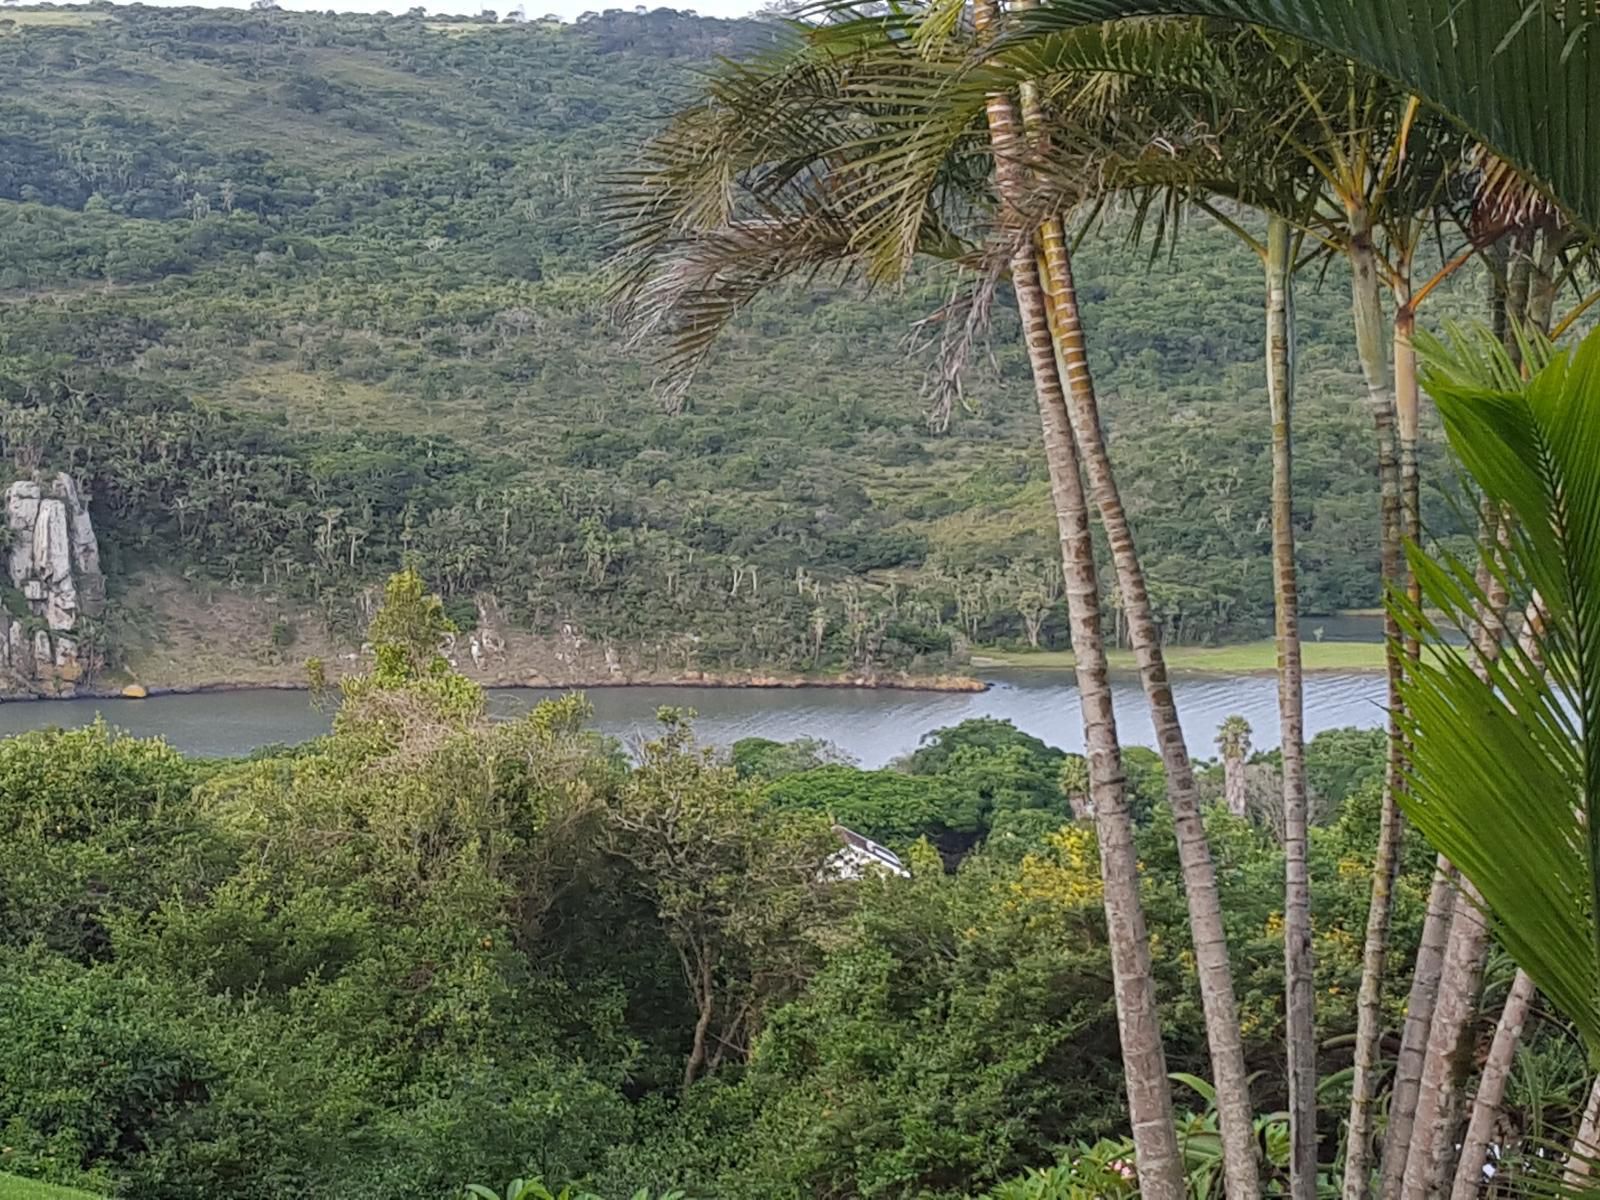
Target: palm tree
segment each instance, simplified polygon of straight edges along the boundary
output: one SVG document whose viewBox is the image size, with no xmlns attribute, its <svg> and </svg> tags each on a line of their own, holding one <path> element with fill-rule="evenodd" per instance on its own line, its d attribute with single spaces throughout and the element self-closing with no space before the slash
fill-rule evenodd
<svg viewBox="0 0 1600 1200">
<path fill-rule="evenodd" d="M 782 133 L 765 132 L 754 139 L 762 157 L 730 169 L 726 154 L 704 176 L 712 185 L 649 182 L 650 200 L 629 207 L 648 216 L 635 227 L 642 241 L 667 240 L 682 232 L 664 212 L 711 211 L 713 232 L 698 235 L 646 289 L 658 314 L 675 310 L 685 316 L 691 338 L 679 361 L 691 364 L 717 326 L 748 297 L 794 268 L 850 257 L 870 276 L 909 250 L 947 245 L 948 224 L 937 215 L 941 183 L 961 170 L 966 122 L 959 107 L 938 117 L 950 150 L 904 195 L 883 187 L 871 195 L 891 195 L 900 207 L 861 200 L 866 191 L 846 164 L 865 158 L 876 163 L 886 158 L 881 139 L 871 155 L 862 156 L 861 109 L 881 114 L 884 99 L 925 98 L 904 77 L 913 70 L 927 70 L 926 61 L 891 43 L 885 57 L 892 67 L 852 66 L 855 145 L 826 155 L 812 153 L 803 167 Z M 1012 280 L 1033 359 L 1032 280 L 1042 274 L 1050 283 L 1042 314 L 1054 368 L 1047 376 L 1041 361 L 1033 363 L 1067 564 L 1069 609 L 1075 636 L 1098 626 L 1098 598 L 1084 587 L 1093 560 L 1075 561 L 1073 503 L 1079 450 L 1083 454 L 1117 552 L 1121 591 L 1144 593 L 1143 581 L 1110 473 L 1086 369 L 1076 303 L 1059 237 L 1044 231 L 1042 262 L 1036 260 L 1021 202 L 1031 187 L 1024 164 L 1027 148 L 1010 99 L 1001 89 L 988 88 L 980 111 L 990 132 L 990 152 L 1004 213 L 1001 242 L 1008 245 Z M 1257 1191 L 1248 1086 L 1214 875 L 1160 654 L 1154 622 L 1148 620 L 1141 644 L 1145 678 L 1159 722 L 1169 731 L 1163 740 L 1190 901 L 1229 1166 L 1236 1194 L 1248 1197 Z M 780 185 L 756 200 L 755 210 L 773 214 L 759 221 L 734 221 L 723 193 L 738 170 L 759 170 L 776 143 L 793 157 L 779 163 Z M 1086 717 L 1103 708 L 1109 725 L 1109 693 L 1093 654 L 1077 653 Z M 927 119 L 900 114 L 884 125 L 926 150 L 924 130 L 906 123 Z M 669 147 L 669 166 L 705 162 L 702 143 L 692 152 Z M 1071 383 L 1072 413 L 1056 409 L 1050 393 L 1060 389 L 1063 374 Z M 1108 809 L 1095 795 L 1096 821 L 1117 820 L 1117 804 Z M 828 30 L 822 44 L 833 48 L 857 34 Z M 747 252 L 753 265 L 742 275 L 728 271 L 729 263 Z M 827 182 L 797 203 L 793 181 L 815 186 L 819 178 Z M 838 215 L 844 208 L 867 216 L 846 231 Z M 886 84 L 863 104 L 874 68 Z M 664 304 L 657 282 L 666 277 L 677 302 Z M 1118 851 L 1118 839 L 1102 837 L 1102 854 Z M 796 107 L 795 91 L 785 92 L 781 103 Z M 808 131 L 816 128 L 815 109 L 807 111 Z M 1130 1087 L 1143 1076 L 1130 1065 Z M 1144 1180 L 1147 1186 L 1159 1186 L 1159 1177 Z M 1091 740 L 1091 764 L 1098 754 Z M 1090 622 L 1088 604 L 1097 605 Z M 1064 432 L 1068 445 L 1055 441 Z"/>
<path fill-rule="evenodd" d="M 1520 969 L 1515 974 L 1480 1075 L 1469 1122 L 1459 1151 L 1456 1170 L 1450 1194 L 1452 1200 L 1476 1200 L 1481 1190 L 1484 1166 L 1494 1138 L 1515 1057 L 1536 991 L 1530 976 Z"/>
<path fill-rule="evenodd" d="M 1059 785 L 1073 815 L 1076 820 L 1091 820 L 1093 816 L 1093 806 L 1089 799 L 1090 784 L 1087 760 L 1082 755 L 1068 754 L 1063 759 L 1059 775 Z"/>
<path fill-rule="evenodd" d="M 1099 607 L 1099 591 L 1087 502 L 1052 329 L 1052 311 L 1060 321 L 1059 298 L 1047 294 L 1039 265 L 1050 271 L 1049 241 L 1040 255 L 1021 204 L 1026 192 L 1023 133 L 1010 95 L 999 90 L 988 93 L 985 106 L 1003 227 L 1011 228 L 1014 247 L 1010 267 L 1039 407 L 1052 494 L 1062 546 L 1064 579 L 1089 765 L 1126 1084 L 1141 1192 L 1165 1200 L 1178 1200 L 1186 1195 L 1185 1177 L 1173 1125 L 1173 1113 L 1142 908 L 1131 817 L 1126 798 Z M 997 0 L 976 0 L 975 21 L 978 36 L 992 35 L 999 25 Z M 1073 390 L 1074 358 L 1070 350 L 1061 356 L 1069 391 Z"/>
<path fill-rule="evenodd" d="M 1247 794 L 1245 765 L 1251 749 L 1252 727 L 1242 715 L 1229 715 L 1219 726 L 1216 741 L 1224 766 L 1224 790 L 1226 806 L 1233 815 L 1243 817 L 1247 815 Z"/>
</svg>

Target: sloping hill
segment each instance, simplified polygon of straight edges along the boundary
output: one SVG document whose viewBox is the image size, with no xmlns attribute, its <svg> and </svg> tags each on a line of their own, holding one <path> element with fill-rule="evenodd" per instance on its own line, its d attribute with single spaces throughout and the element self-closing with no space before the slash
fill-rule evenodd
<svg viewBox="0 0 1600 1200">
<path fill-rule="evenodd" d="M 0 16 L 0 277 L 0 401 L 13 457 L 70 463 L 91 476 L 115 569 L 162 569 L 266 596 L 268 617 L 241 654 L 270 653 L 277 598 L 341 629 L 356 624 L 360 590 L 411 553 L 469 624 L 487 596 L 508 626 L 549 633 L 568 625 L 626 652 L 637 669 L 937 667 L 959 639 L 1018 640 L 1018 606 L 1045 587 L 1055 552 L 1027 376 L 1008 315 L 996 324 L 993 359 L 971 382 L 975 409 L 941 437 L 927 430 L 919 389 L 925 363 L 905 357 L 907 326 L 937 308 L 949 285 L 933 275 L 890 295 L 810 286 L 765 304 L 738 327 L 678 418 L 654 404 L 649 350 L 626 349 L 605 308 L 605 231 L 595 219 L 604 173 L 683 96 L 706 61 L 772 43 L 774 27 L 675 14 L 609 12 L 572 26 L 136 7 L 4 11 Z M 1109 234 L 1087 247 L 1079 271 L 1116 454 L 1169 636 L 1191 640 L 1259 634 L 1270 610 L 1258 266 L 1223 233 L 1197 225 L 1172 262 L 1152 266 Z M 1299 452 L 1306 606 L 1314 612 L 1372 603 L 1377 593 L 1369 436 L 1346 336 L 1346 296 L 1335 273 L 1301 297 L 1303 405 Z M 162 618 L 121 635 L 160 639 Z"/>
</svg>

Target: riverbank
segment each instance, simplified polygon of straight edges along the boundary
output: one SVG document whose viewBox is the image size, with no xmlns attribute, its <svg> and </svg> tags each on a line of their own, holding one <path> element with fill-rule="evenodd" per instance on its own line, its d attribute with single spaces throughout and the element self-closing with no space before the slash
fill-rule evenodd
<svg viewBox="0 0 1600 1200">
<path fill-rule="evenodd" d="M 526 689 L 587 691 L 605 689 L 662 687 L 729 690 L 839 690 L 896 691 L 943 694 L 979 694 L 993 686 L 985 680 L 960 675 L 782 676 L 759 673 L 694 673 L 640 677 L 570 678 L 524 677 L 467 669 L 461 672 L 487 689 Z M 78 690 L 69 696 L 33 695 L 3 696 L 4 702 L 64 700 L 133 700 L 159 697 L 267 691 L 306 692 L 310 687 L 302 669 L 299 678 L 252 678 L 237 680 L 120 683 Z"/>
<path fill-rule="evenodd" d="M 1270 638 L 1257 641 L 1217 647 L 1180 645 L 1163 647 L 1168 670 L 1234 674 L 1269 674 L 1276 670 L 1276 646 Z M 1349 673 L 1380 673 L 1385 669 L 1384 646 L 1378 642 L 1305 642 L 1302 646 L 1303 667 L 1306 672 Z M 974 652 L 970 658 L 973 668 L 1068 670 L 1076 665 L 1071 651 L 1013 651 L 993 649 Z M 1108 662 L 1113 670 L 1137 670 L 1137 663 L 1132 650 L 1109 650 Z"/>
</svg>

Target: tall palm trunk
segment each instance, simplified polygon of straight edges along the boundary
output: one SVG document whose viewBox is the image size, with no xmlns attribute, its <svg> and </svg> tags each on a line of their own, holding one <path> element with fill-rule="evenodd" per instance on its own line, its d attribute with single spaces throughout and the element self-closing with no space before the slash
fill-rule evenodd
<svg viewBox="0 0 1600 1200">
<path fill-rule="evenodd" d="M 1382 1025 L 1382 991 L 1386 970 L 1393 895 L 1403 829 L 1396 796 L 1403 766 L 1398 718 L 1401 657 L 1397 642 L 1390 636 L 1386 657 L 1389 702 L 1388 755 L 1372 889 L 1363 950 L 1363 970 L 1357 998 L 1357 1026 L 1343 1193 L 1345 1200 L 1361 1200 L 1371 1187 L 1374 1116 Z M 1385 587 L 1394 585 L 1400 575 L 1401 495 L 1395 440 L 1396 413 L 1383 328 L 1381 285 L 1376 252 L 1363 214 L 1353 213 L 1351 227 L 1355 231 L 1347 250 L 1352 272 L 1352 298 L 1357 347 L 1377 434 L 1381 505 L 1380 564 Z M 1396 633 L 1390 618 L 1386 623 L 1386 636 Z"/>
<path fill-rule="evenodd" d="M 1476 995 L 1483 967 L 1473 959 L 1486 953 L 1473 913 L 1466 916 L 1459 930 L 1467 945 L 1451 949 L 1447 965 L 1447 949 L 1455 937 L 1458 907 L 1453 866 L 1442 855 L 1438 858 L 1416 962 L 1390 1102 L 1390 1126 L 1383 1151 L 1382 1195 L 1396 1196 L 1425 1169 L 1435 1189 L 1442 1189 L 1441 1175 L 1448 1167 L 1438 1159 L 1454 1146 L 1450 1133 L 1440 1128 L 1455 1119 L 1452 1107 L 1460 1102 L 1459 1078 L 1442 1093 L 1437 1092 L 1459 1070 L 1453 1047 L 1464 1034 L 1453 1027 L 1467 1007 L 1460 994 L 1464 990 Z M 1514 358 L 1520 359 L 1520 345 L 1511 331 L 1527 318 L 1530 308 L 1531 241 L 1518 237 L 1504 293 L 1497 287 L 1492 298 L 1495 323 Z M 1498 614 L 1485 614 L 1483 654 L 1495 653 L 1494 641 L 1503 630 Z M 1422 1138 L 1421 1164 L 1413 1169 L 1414 1133 Z M 1415 524 L 1416 500 L 1408 495 L 1407 504 Z M 1417 1120 L 1421 1103 L 1427 1105 L 1426 1121 Z M 1422 1100 L 1425 1074 L 1432 1097 Z M 1448 1010 L 1438 1030 L 1440 1005 Z M 1411 328 L 1405 328 L 1405 344 L 1409 352 Z M 1486 515 L 1486 523 L 1492 527 L 1493 513 Z M 1415 379 L 1412 354 L 1412 388 Z"/>
<path fill-rule="evenodd" d="M 1442 1191 L 1453 1170 L 1455 1128 L 1459 1117 L 1461 1092 L 1472 1050 L 1472 1028 L 1490 937 L 1473 884 L 1462 877 L 1451 928 L 1415 1111 L 1413 1134 L 1403 1178 L 1401 1200 L 1426 1200 Z"/>
<path fill-rule="evenodd" d="M 1317 1179 L 1316 1072 L 1309 879 L 1307 860 L 1307 795 L 1304 756 L 1303 685 L 1299 628 L 1293 504 L 1291 420 L 1293 391 L 1293 239 L 1288 222 L 1271 217 L 1267 232 L 1266 279 L 1268 294 L 1266 356 L 1272 444 L 1272 526 L 1275 620 L 1283 781 L 1285 876 L 1285 952 L 1287 1039 L 1291 1141 L 1291 1194 L 1298 1200 L 1315 1200 Z"/>
<path fill-rule="evenodd" d="M 1501 1012 L 1494 1037 L 1480 1076 L 1466 1133 L 1463 1138 L 1451 1192 L 1451 1200 L 1477 1200 L 1483 1180 L 1483 1171 L 1501 1114 L 1506 1089 L 1515 1060 L 1515 1056 L 1536 990 L 1531 977 L 1518 969 Z"/>
<path fill-rule="evenodd" d="M 1069 405 L 1072 430 L 1084 462 L 1110 548 L 1130 644 L 1134 650 L 1164 767 L 1189 915 L 1215 1089 L 1227 1192 L 1232 1200 L 1256 1200 L 1260 1193 L 1252 1103 L 1236 998 L 1214 866 L 1206 836 L 1196 783 L 1168 677 L 1141 563 L 1121 501 L 1100 420 L 1096 390 L 1089 364 L 1071 261 L 1061 221 L 1054 218 L 1041 225 L 1042 279 L 1047 296 L 1058 365 Z M 1022 94 L 1024 125 L 1031 133 L 1045 128 L 1037 92 L 1027 87 Z"/>
<path fill-rule="evenodd" d="M 1418 1091 L 1413 1137 L 1404 1171 L 1402 1191 L 1407 1200 L 1417 1200 L 1440 1193 L 1454 1173 L 1454 1133 L 1460 1116 L 1478 996 L 1488 953 L 1489 937 L 1476 894 L 1464 878 L 1456 904 Z M 1536 256 L 1531 237 L 1522 241 L 1517 282 L 1513 289 L 1514 316 L 1525 326 L 1546 328 L 1553 299 L 1551 280 L 1554 259 L 1541 248 Z M 1497 653 L 1504 633 L 1504 589 L 1492 572 L 1487 579 L 1491 611 L 1485 611 L 1478 654 L 1485 659 Z M 1522 639 L 1525 648 L 1532 646 L 1530 634 L 1538 614 L 1531 608 L 1525 615 Z M 1491 545 L 1497 523 L 1493 513 L 1487 513 L 1485 547 Z"/>
<path fill-rule="evenodd" d="M 1420 1083 L 1456 901 L 1457 876 L 1452 864 L 1441 855 L 1437 858 L 1416 957 L 1389 1102 L 1389 1124 L 1384 1143 L 1380 1195 L 1387 1198 L 1400 1195 L 1410 1149 Z"/>
<path fill-rule="evenodd" d="M 1482 914 L 1483 902 L 1471 883 L 1462 877 L 1459 882 L 1416 1099 L 1412 1134 L 1402 1175 L 1401 1195 L 1408 1200 L 1441 1195 L 1455 1172 L 1455 1133 L 1464 1097 L 1464 1086 L 1473 1046 L 1472 1029 L 1489 946 L 1489 930 Z M 1506 633 L 1507 590 L 1499 574 L 1490 569 L 1490 555 L 1505 531 L 1495 512 L 1489 507 L 1484 514 L 1480 537 L 1485 555 L 1479 571 L 1487 601 L 1479 611 L 1473 646 L 1479 678 L 1488 680 L 1490 662 L 1500 654 Z M 1537 607 L 1528 608 L 1520 637 L 1523 653 L 1534 653 L 1532 634 L 1538 616 Z"/>
<path fill-rule="evenodd" d="M 1187 903 L 1216 1094 L 1228 1195 L 1250 1200 L 1259 1195 L 1253 1108 L 1219 893 L 1192 768 L 1168 678 L 1142 568 L 1121 501 L 1103 437 L 1072 271 L 1060 222 L 1051 220 L 1043 226 L 1042 241 L 1056 345 L 1071 411 L 1072 424 L 1110 546 L 1130 642 L 1134 650 L 1163 761 Z"/>
<path fill-rule="evenodd" d="M 1100 853 L 1102 883 L 1127 1093 L 1141 1195 L 1160 1200 L 1182 1200 L 1186 1192 L 1157 1010 L 1146 927 L 1139 895 L 1139 876 L 1100 621 L 1098 588 L 1087 504 L 1051 336 L 1049 305 L 1041 283 L 1032 240 L 1011 222 L 1020 242 L 1010 263 L 1039 407 L 1052 495 L 1062 546 L 1064 577 Z M 986 112 L 1002 204 L 1014 213 L 1024 188 L 1020 133 L 1013 104 L 1004 93 L 990 94 Z M 978 0 L 974 16 L 981 34 L 996 24 L 996 0 Z"/>
</svg>

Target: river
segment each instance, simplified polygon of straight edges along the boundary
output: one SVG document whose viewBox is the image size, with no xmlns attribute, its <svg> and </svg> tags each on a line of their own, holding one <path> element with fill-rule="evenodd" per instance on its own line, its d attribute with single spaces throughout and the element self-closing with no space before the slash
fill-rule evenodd
<svg viewBox="0 0 1600 1200">
<path fill-rule="evenodd" d="M 807 736 L 829 740 L 867 767 L 878 767 L 915 748 L 924 733 L 974 717 L 1004 718 L 1051 744 L 1076 751 L 1082 744 L 1077 697 L 1070 672 L 1007 670 L 987 674 L 991 689 L 982 693 L 940 693 L 887 690 L 636 687 L 595 689 L 589 693 L 598 729 L 630 741 L 648 732 L 659 706 L 694 708 L 701 739 L 723 747 L 749 735 L 784 740 Z M 311 707 L 303 691 L 248 690 L 139 699 L 0 703 L 0 736 L 39 728 L 81 726 L 101 715 L 112 725 L 137 736 L 162 736 L 181 751 L 202 756 L 240 756 L 265 745 L 298 743 L 327 731 L 329 717 Z M 1258 749 L 1277 745 L 1275 681 L 1271 676 L 1196 674 L 1178 674 L 1173 689 L 1193 752 L 1208 757 L 1216 727 L 1235 712 L 1250 720 Z M 1372 727 L 1383 723 L 1384 677 L 1353 674 L 1308 676 L 1305 697 L 1307 735 L 1345 725 Z M 1122 738 L 1127 744 L 1153 745 L 1147 709 L 1135 677 L 1115 680 L 1116 708 Z M 555 693 L 528 688 L 491 691 L 492 712 L 510 716 Z"/>
</svg>

